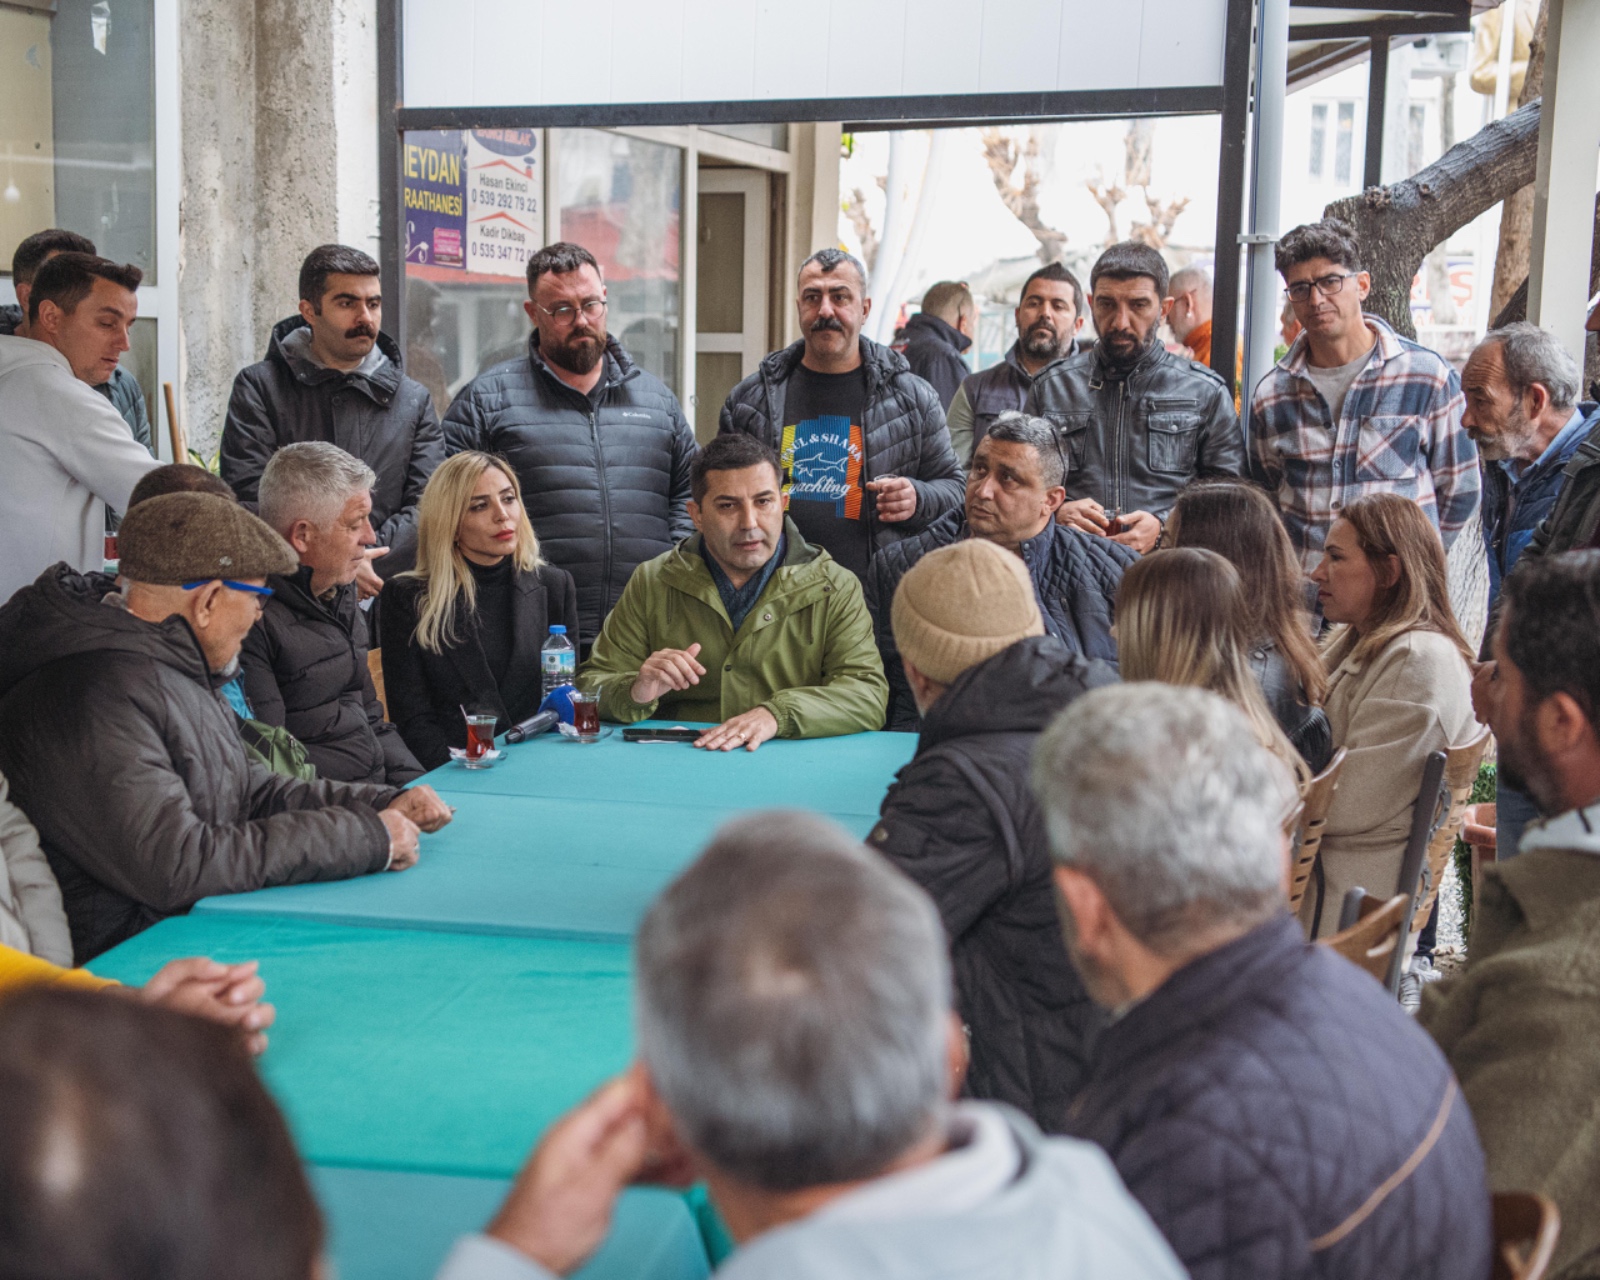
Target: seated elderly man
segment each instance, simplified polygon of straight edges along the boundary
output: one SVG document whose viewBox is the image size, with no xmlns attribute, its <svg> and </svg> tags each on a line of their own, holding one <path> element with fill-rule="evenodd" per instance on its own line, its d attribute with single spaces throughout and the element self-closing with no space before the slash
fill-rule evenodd
<svg viewBox="0 0 1600 1280">
<path fill-rule="evenodd" d="M 433 830 L 449 820 L 450 810 L 428 789 L 287 779 L 247 760 L 231 710 L 216 690 L 235 672 L 241 641 L 257 619 L 268 576 L 295 572 L 295 555 L 271 529 L 233 502 L 210 494 L 176 493 L 151 499 L 130 510 L 120 530 L 122 590 L 105 574 L 80 575 L 64 564 L 55 566 L 0 609 L 0 769 L 11 783 L 13 799 L 33 822 L 62 891 L 76 959 L 80 964 L 163 918 L 186 910 L 203 896 L 408 867 L 417 860 L 417 829 Z"/>
<path fill-rule="evenodd" d="M 970 1032 L 972 1057 L 965 1084 L 970 1095 L 1016 1105 L 1048 1132 L 1060 1132 L 1088 1068 L 1091 1044 L 1102 1019 L 1062 948 L 1051 858 L 1042 814 L 1027 785 L 1028 764 L 1038 736 L 1055 714 L 1088 689 L 1117 681 L 1113 667 L 1071 652 L 1059 638 L 1045 634 L 1030 575 L 1020 559 L 979 538 L 929 552 L 908 571 L 896 591 L 892 613 L 896 642 L 923 722 L 916 754 L 891 786 L 868 842 L 925 889 L 938 906 L 951 942 L 957 1009 Z"/>
<path fill-rule="evenodd" d="M 1493 651 L 1496 662 L 1488 712 L 1499 750 L 1499 770 L 1548 816 L 1524 829 L 1519 856 L 1488 868 L 1476 901 L 1466 972 L 1426 991 L 1419 1017 L 1452 1063 L 1481 1134 L 1493 1188 L 1542 1192 L 1558 1203 L 1563 1231 L 1549 1274 L 1560 1277 L 1593 1276 L 1600 1264 L 1600 1120 L 1593 1106 L 1600 1027 L 1600 550 L 1524 558 L 1504 583 Z"/>
<path fill-rule="evenodd" d="M 1207 691 L 1140 682 L 1093 691 L 1072 704 L 1040 739 L 1032 782 L 1045 812 L 1066 912 L 1068 947 L 1090 991 L 1115 1017 L 1098 1042 L 1091 1077 L 1076 1102 L 1069 1131 L 1102 1145 L 1196 1280 L 1253 1277 L 1440 1280 L 1489 1274 L 1489 1207 L 1482 1152 L 1460 1089 L 1436 1046 L 1372 977 L 1327 948 L 1307 943 L 1286 909 L 1283 814 L 1295 794 L 1287 770 L 1256 742 L 1243 713 Z"/>
<path fill-rule="evenodd" d="M 376 538 L 371 522 L 373 469 L 333 444 L 306 441 L 282 447 L 269 460 L 258 486 L 260 517 L 281 535 L 300 558 L 297 573 L 267 579 L 272 591 L 259 620 L 245 638 L 241 656 L 245 691 L 256 720 L 286 728 L 304 747 L 319 776 L 339 781 L 404 785 L 424 772 L 393 724 L 386 722 L 368 667 L 368 630 L 356 583 Z"/>
<path fill-rule="evenodd" d="M 738 1249 L 718 1273 L 725 1280 L 1031 1277 L 1037 1280 L 1134 1280 L 1183 1274 L 1169 1250 L 1100 1152 L 1086 1143 L 1044 1137 L 1021 1115 L 989 1104 L 948 1102 L 963 1060 L 961 1031 L 949 1014 L 950 976 L 938 913 L 913 885 L 830 823 L 799 813 L 766 813 L 731 823 L 650 909 L 636 940 L 638 1066 L 559 1123 L 543 1141 L 486 1235 L 460 1241 L 439 1280 L 538 1280 L 577 1269 L 602 1240 L 616 1197 L 630 1179 L 701 1176 Z"/>
<path fill-rule="evenodd" d="M 583 691 L 599 694 L 601 716 L 626 723 L 655 717 L 717 723 L 694 743 L 710 750 L 754 749 L 773 737 L 813 739 L 882 728 L 887 688 L 859 582 L 823 549 L 807 543 L 784 513 L 779 455 L 755 437 L 725 432 L 704 449 L 693 463 L 689 513 L 698 532 L 675 548 L 639 566 L 604 624 L 578 682 Z"/>
<path fill-rule="evenodd" d="M 1124 568 L 1139 558 L 1130 548 L 1055 520 L 1065 496 L 1066 459 L 1052 427 L 1044 420 L 1009 411 L 1000 415 L 978 443 L 967 473 L 965 508 L 946 514 L 919 534 L 886 547 L 874 557 L 864 585 L 890 689 L 889 729 L 916 730 L 919 716 L 895 644 L 890 614 L 896 587 L 909 568 L 930 551 L 968 538 L 984 539 L 1019 557 L 1026 567 L 1039 600 L 1047 633 L 1059 637 L 1070 651 L 1115 663 L 1117 649 L 1111 635 L 1115 598 Z"/>
</svg>

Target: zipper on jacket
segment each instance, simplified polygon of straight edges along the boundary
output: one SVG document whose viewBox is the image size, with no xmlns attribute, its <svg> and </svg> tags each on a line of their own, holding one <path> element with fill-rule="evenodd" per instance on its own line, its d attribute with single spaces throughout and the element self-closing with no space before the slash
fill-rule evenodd
<svg viewBox="0 0 1600 1280">
<path fill-rule="evenodd" d="M 1118 380 L 1119 400 L 1115 441 L 1116 448 L 1115 481 L 1115 508 L 1119 515 L 1123 514 L 1125 473 L 1128 463 L 1125 457 L 1125 444 L 1124 419 L 1128 378 Z"/>
<path fill-rule="evenodd" d="M 600 621 L 602 625 L 610 610 L 614 553 L 609 494 L 602 448 L 598 438 L 598 412 L 591 400 L 589 414 L 602 507 L 602 515 L 604 530 L 604 548 Z M 611 388 L 609 383 L 603 394 L 608 393 Z"/>
</svg>

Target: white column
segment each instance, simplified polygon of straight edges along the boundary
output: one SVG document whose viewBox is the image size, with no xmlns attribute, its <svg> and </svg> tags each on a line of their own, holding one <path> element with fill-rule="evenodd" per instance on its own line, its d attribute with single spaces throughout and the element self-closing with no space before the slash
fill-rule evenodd
<svg viewBox="0 0 1600 1280">
<path fill-rule="evenodd" d="M 1582 361 L 1597 180 L 1597 160 L 1600 156 L 1600 8 L 1600 0 L 1550 0 L 1534 202 L 1528 301 L 1528 318 L 1557 336 L 1575 357 Z"/>
</svg>

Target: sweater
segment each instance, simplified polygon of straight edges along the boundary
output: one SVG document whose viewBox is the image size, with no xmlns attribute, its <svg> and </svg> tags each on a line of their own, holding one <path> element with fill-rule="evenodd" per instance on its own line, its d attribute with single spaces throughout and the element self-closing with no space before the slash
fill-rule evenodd
<svg viewBox="0 0 1600 1280">
<path fill-rule="evenodd" d="M 135 483 L 159 464 L 131 435 L 122 417 L 106 398 L 74 376 L 67 358 L 47 343 L 13 336 L 0 338 L 0 521 L 0 604 L 56 562 L 64 561 L 80 572 L 97 571 L 103 565 L 107 507 L 124 511 Z"/>
</svg>

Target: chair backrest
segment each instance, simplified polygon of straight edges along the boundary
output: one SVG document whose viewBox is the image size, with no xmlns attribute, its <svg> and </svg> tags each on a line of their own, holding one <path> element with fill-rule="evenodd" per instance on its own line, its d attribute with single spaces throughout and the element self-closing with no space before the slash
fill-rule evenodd
<svg viewBox="0 0 1600 1280">
<path fill-rule="evenodd" d="M 386 696 L 380 650 L 370 649 L 367 656 L 367 665 L 378 700 L 383 710 L 384 721 L 389 721 L 390 717 L 387 708 Z"/>
<path fill-rule="evenodd" d="M 1542 1194 L 1523 1192 L 1496 1192 L 1492 1198 L 1492 1217 L 1494 1244 L 1491 1280 L 1541 1280 L 1546 1275 L 1560 1236 L 1560 1216 L 1556 1205 Z"/>
<path fill-rule="evenodd" d="M 1352 888 L 1347 895 L 1342 920 L 1354 915 L 1355 921 L 1329 938 L 1320 940 L 1320 945 L 1327 946 L 1363 968 L 1381 982 L 1386 982 L 1402 933 L 1410 900 L 1406 895 L 1397 894 L 1386 900 L 1366 895 L 1363 889 Z"/>
<path fill-rule="evenodd" d="M 1465 810 L 1490 738 L 1490 731 L 1485 727 L 1474 739 L 1447 752 L 1441 787 L 1440 803 L 1444 810 L 1443 816 L 1428 842 L 1415 895 L 1416 907 L 1412 917 L 1406 954 L 1414 953 L 1416 940 L 1426 924 L 1463 823 Z"/>
<path fill-rule="evenodd" d="M 1313 873 L 1338 780 L 1347 752 L 1341 747 L 1323 771 L 1311 779 L 1304 789 L 1298 825 L 1294 835 L 1289 896 L 1290 913 L 1298 913 Z"/>
</svg>

